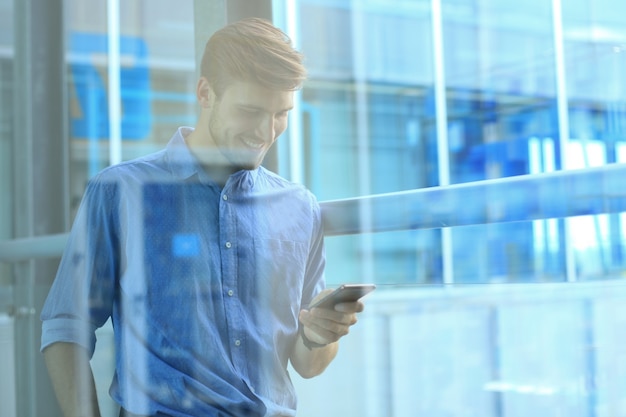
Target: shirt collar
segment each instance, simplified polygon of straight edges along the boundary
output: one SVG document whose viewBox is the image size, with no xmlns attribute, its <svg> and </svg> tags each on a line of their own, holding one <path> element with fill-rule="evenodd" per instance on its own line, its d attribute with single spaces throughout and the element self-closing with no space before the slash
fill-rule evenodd
<svg viewBox="0 0 626 417">
<path fill-rule="evenodd" d="M 189 127 L 179 127 L 168 143 L 165 150 L 167 157 L 168 164 L 170 172 L 178 179 L 185 180 L 189 179 L 197 174 L 199 175 L 201 170 L 196 160 L 185 143 L 185 137 L 194 130 Z"/>
<path fill-rule="evenodd" d="M 231 175 L 228 180 L 224 188 L 224 189 L 235 190 L 242 190 L 246 191 L 252 189 L 257 181 L 261 168 L 258 168 L 254 170 L 241 170 Z"/>
<path fill-rule="evenodd" d="M 165 150 L 170 171 L 177 179 L 184 180 L 188 180 L 196 176 L 202 183 L 213 184 L 212 180 L 200 166 L 198 162 L 189 149 L 185 142 L 185 137 L 191 133 L 194 129 L 190 127 L 179 127 L 168 143 Z M 245 190 L 252 189 L 257 180 L 261 167 L 254 170 L 241 170 L 231 175 L 228 180 L 225 187 Z"/>
</svg>

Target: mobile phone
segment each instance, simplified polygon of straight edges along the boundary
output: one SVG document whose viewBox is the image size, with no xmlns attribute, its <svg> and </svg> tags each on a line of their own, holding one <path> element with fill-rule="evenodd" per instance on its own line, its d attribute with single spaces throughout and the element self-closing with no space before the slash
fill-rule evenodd
<svg viewBox="0 0 626 417">
<path fill-rule="evenodd" d="M 315 303 L 309 306 L 309 309 L 316 308 L 324 308 L 333 309 L 336 304 L 347 302 L 353 302 L 358 300 L 367 294 L 373 291 L 376 287 L 374 284 L 343 284 L 332 292 Z"/>
</svg>

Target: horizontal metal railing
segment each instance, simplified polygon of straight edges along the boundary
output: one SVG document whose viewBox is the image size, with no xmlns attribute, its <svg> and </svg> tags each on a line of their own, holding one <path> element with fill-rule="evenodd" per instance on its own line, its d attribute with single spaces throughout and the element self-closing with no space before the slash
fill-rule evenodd
<svg viewBox="0 0 626 417">
<path fill-rule="evenodd" d="M 329 236 L 402 230 L 437 228 L 579 216 L 583 215 L 626 212 L 626 164 L 612 164 L 600 167 L 512 177 L 361 197 L 321 202 L 325 233 Z M 60 256 L 67 240 L 67 234 L 61 234 L 10 240 L 0 243 L 0 261 L 13 262 L 36 258 Z"/>
<path fill-rule="evenodd" d="M 27 238 L 23 238 L 0 242 L 0 261 L 9 262 L 17 262 L 32 259 L 56 257 L 61 256 L 63 249 L 65 246 L 69 234 L 58 234 L 54 235 L 50 235 Z"/>
<path fill-rule="evenodd" d="M 626 212 L 626 164 L 611 164 L 600 167 L 511 177 L 400 192 L 324 202 L 322 206 L 326 235 L 339 235 L 412 229 L 424 229 L 569 217 L 594 214 Z"/>
</svg>

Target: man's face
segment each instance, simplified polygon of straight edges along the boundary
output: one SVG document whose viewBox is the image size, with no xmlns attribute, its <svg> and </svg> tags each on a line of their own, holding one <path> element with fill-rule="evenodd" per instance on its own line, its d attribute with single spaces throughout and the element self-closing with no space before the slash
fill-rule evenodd
<svg viewBox="0 0 626 417">
<path fill-rule="evenodd" d="M 228 86 L 220 97 L 214 97 L 209 112 L 209 134 L 222 155 L 226 158 L 229 164 L 238 169 L 255 169 L 261 164 L 266 154 L 277 138 L 286 129 L 288 120 L 288 113 L 293 107 L 293 92 L 270 90 L 255 83 L 241 82 L 235 82 Z"/>
</svg>

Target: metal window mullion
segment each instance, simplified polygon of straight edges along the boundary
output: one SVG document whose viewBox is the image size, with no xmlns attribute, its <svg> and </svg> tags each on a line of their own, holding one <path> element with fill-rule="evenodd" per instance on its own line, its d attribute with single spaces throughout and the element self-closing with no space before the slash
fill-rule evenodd
<svg viewBox="0 0 626 417">
<path fill-rule="evenodd" d="M 358 195 L 370 195 L 371 189 L 369 143 L 367 81 L 366 26 L 364 21 L 366 12 L 362 7 L 362 3 L 358 0 L 351 0 L 351 25 L 353 44 L 353 53 L 352 58 L 355 88 L 356 136 L 358 188 Z M 373 260 L 374 252 L 372 235 L 365 234 L 360 237 L 360 245 L 362 252 L 362 269 L 364 282 L 374 282 L 373 270 L 374 266 Z M 365 200 L 359 207 L 360 217 L 363 229 L 370 229 L 372 222 L 371 205 Z"/>
<path fill-rule="evenodd" d="M 569 141 L 569 126 L 568 101 L 566 83 L 562 20 L 561 0 L 552 0 L 553 28 L 554 55 L 556 78 L 558 123 L 559 135 L 560 163 L 561 169 L 568 169 L 567 149 Z M 572 225 L 572 218 L 567 218 L 563 220 L 564 234 L 565 265 L 566 281 L 573 282 L 577 280 L 575 264 L 575 260 L 571 237 Z"/>
<path fill-rule="evenodd" d="M 352 41 L 352 60 L 354 80 L 354 100 L 356 116 L 356 155 L 358 196 L 370 195 L 371 189 L 370 135 L 368 121 L 369 116 L 368 95 L 368 78 L 367 33 L 368 27 L 365 21 L 367 12 L 361 0 L 350 1 Z M 374 265 L 373 259 L 375 255 L 373 240 L 373 236 L 367 233 L 361 235 L 359 239 L 359 245 L 362 252 L 361 261 L 362 278 L 363 282 L 375 282 Z M 381 381 L 386 386 L 391 386 L 393 381 L 392 375 L 387 372 L 381 372 L 381 368 L 367 369 L 365 381 L 367 392 L 371 392 L 373 386 Z M 369 394 L 364 410 L 366 417 L 372 417 L 380 415 L 380 410 L 389 410 L 393 403 L 387 398 L 377 398 Z M 370 229 L 374 223 L 371 202 L 363 201 L 358 204 L 358 210 L 360 221 L 360 226 L 366 229 Z M 365 357 L 370 357 L 374 354 L 379 354 L 384 364 L 388 363 L 389 352 L 383 349 L 377 352 L 370 343 L 366 343 Z M 373 335 L 371 331 L 365 334 Z"/>
<path fill-rule="evenodd" d="M 121 68 L 120 59 L 120 23 L 119 0 L 107 0 L 108 58 L 108 100 L 109 122 L 109 162 L 111 166 L 122 161 L 121 119 L 121 76 L 120 72 Z"/>
<path fill-rule="evenodd" d="M 14 236 L 26 239 L 36 236 L 62 232 L 66 230 L 69 217 L 68 172 L 69 168 L 68 141 L 68 108 L 65 54 L 64 9 L 62 0 L 24 0 L 14 2 L 14 91 L 15 129 L 13 138 Z M 39 349 L 41 325 L 37 317 L 54 276 L 57 264 L 55 260 L 34 259 L 14 264 L 13 305 L 15 325 L 15 378 L 17 415 L 34 417 L 60 415 Z"/>
<path fill-rule="evenodd" d="M 302 129 L 302 95 L 300 90 L 294 94 L 294 111 L 290 112 L 290 117 L 288 129 L 289 147 L 289 168 L 291 180 L 297 183 L 304 183 L 304 154 L 303 147 L 304 141 Z M 299 34 L 300 26 L 298 8 L 294 0 L 287 0 L 284 5 L 285 9 L 285 20 L 286 32 L 291 39 L 295 48 L 300 50 L 299 39 Z"/>
<path fill-rule="evenodd" d="M 435 92 L 437 146 L 439 186 L 446 186 L 450 184 L 449 151 L 447 128 L 447 115 L 445 69 L 443 53 L 443 27 L 441 11 L 441 0 L 431 0 L 433 51 L 434 88 Z M 452 230 L 445 227 L 441 229 L 442 243 L 442 274 L 443 283 L 450 284 L 454 282 L 453 271 L 453 253 Z"/>
<path fill-rule="evenodd" d="M 34 67 L 32 58 L 33 40 L 32 3 L 26 1 L 15 4 L 15 21 L 20 23 L 15 32 L 15 69 L 14 90 L 15 118 L 20 138 L 14 133 L 14 176 L 14 235 L 21 237 L 34 235 L 34 194 L 32 188 L 34 181 L 33 167 L 34 127 L 30 116 L 33 106 L 33 75 Z M 36 415 L 34 384 L 37 375 L 31 360 L 34 353 L 34 325 L 32 320 L 22 320 L 14 324 L 15 374 L 6 377 L 14 378 L 17 395 L 15 402 L 16 412 L 26 415 Z M 35 280 L 34 262 L 26 261 L 12 266 L 15 283 L 13 290 L 13 310 L 16 306 L 29 308 L 34 305 L 33 289 Z M 17 355 L 18 350 L 22 353 Z"/>
</svg>

